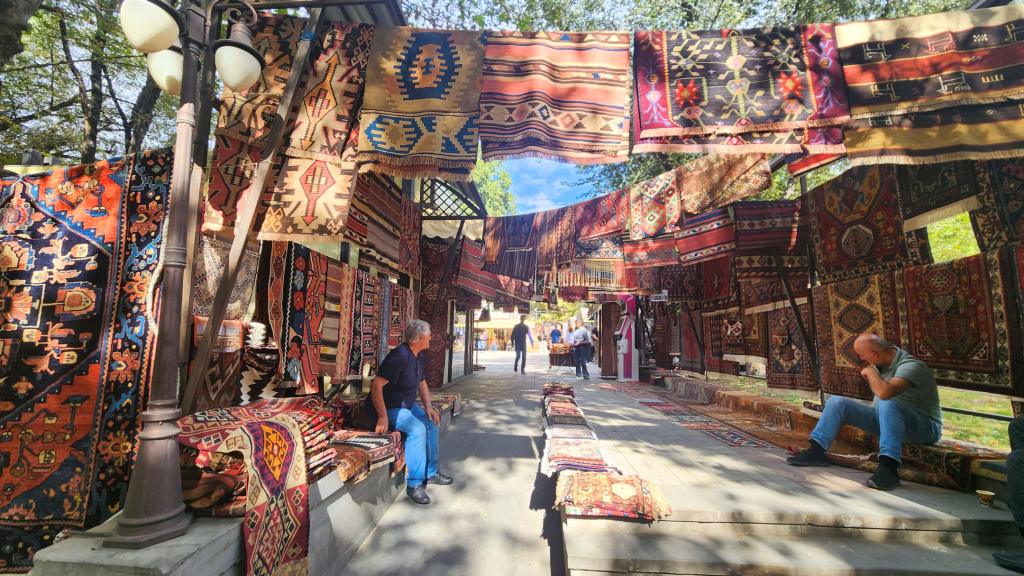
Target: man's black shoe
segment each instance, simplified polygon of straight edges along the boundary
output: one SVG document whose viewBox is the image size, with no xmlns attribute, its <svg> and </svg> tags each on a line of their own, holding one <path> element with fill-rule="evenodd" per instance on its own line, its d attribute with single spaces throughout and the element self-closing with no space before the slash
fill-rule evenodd
<svg viewBox="0 0 1024 576">
<path fill-rule="evenodd" d="M 1015 553 L 1000 552 L 996 553 L 993 553 L 993 558 L 998 565 L 1009 570 L 1015 571 L 1020 573 L 1024 573 L 1024 553 Z"/>
<path fill-rule="evenodd" d="M 425 485 L 420 485 L 415 487 L 407 487 L 407 494 L 414 503 L 418 504 L 425 505 L 430 503 L 430 499 L 426 492 Z"/>
<path fill-rule="evenodd" d="M 454 482 L 453 478 L 439 473 L 437 473 L 426 480 L 428 484 L 449 485 Z"/>
<path fill-rule="evenodd" d="M 868 479 L 867 486 L 878 490 L 889 491 L 902 486 L 897 473 L 894 469 L 881 464 L 875 474 Z"/>
<path fill-rule="evenodd" d="M 790 465 L 804 467 L 828 467 L 830 464 L 826 454 L 823 452 L 814 451 L 809 449 L 803 451 L 798 455 L 788 457 L 787 461 Z"/>
</svg>

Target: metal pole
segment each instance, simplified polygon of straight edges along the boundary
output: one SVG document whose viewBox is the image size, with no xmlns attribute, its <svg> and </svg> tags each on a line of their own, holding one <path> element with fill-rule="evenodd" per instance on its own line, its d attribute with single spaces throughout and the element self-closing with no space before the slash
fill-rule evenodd
<svg viewBox="0 0 1024 576">
<path fill-rule="evenodd" d="M 691 310 L 687 302 L 683 301 L 682 304 L 684 314 L 685 314 L 691 327 L 691 329 L 697 342 L 700 356 L 701 364 L 706 377 L 707 377 L 707 372 L 706 359 L 703 339 L 697 330 L 691 314 Z"/>
<path fill-rule="evenodd" d="M 814 378 L 820 389 L 822 385 L 821 372 L 815 344 L 811 339 L 803 321 L 791 289 L 788 274 L 782 264 L 782 256 L 776 248 L 771 248 L 772 256 L 775 261 L 777 272 L 781 283 L 782 283 L 789 302 L 790 307 L 795 317 L 798 328 L 803 338 L 809 361 L 810 361 Z"/>
<path fill-rule="evenodd" d="M 138 435 L 139 449 L 124 506 L 113 535 L 104 541 L 105 547 L 142 548 L 185 534 L 191 522 L 191 515 L 186 513 L 182 498 L 178 444 L 180 409 L 177 402 L 178 376 L 178 352 L 181 324 L 184 271 L 187 259 L 189 191 L 192 173 L 192 149 L 196 125 L 195 105 L 197 96 L 198 62 L 203 49 L 205 17 L 200 7 L 190 4 L 185 11 L 187 32 L 182 35 L 183 55 L 183 75 L 179 104 L 169 212 L 165 225 L 161 303 L 150 397 L 146 410 L 141 415 L 142 429 Z"/>
</svg>

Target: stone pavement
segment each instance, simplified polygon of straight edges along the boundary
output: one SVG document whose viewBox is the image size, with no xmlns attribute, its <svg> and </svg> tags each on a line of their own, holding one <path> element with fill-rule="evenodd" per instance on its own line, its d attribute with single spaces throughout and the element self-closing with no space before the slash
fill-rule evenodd
<svg viewBox="0 0 1024 576">
<path fill-rule="evenodd" d="M 750 535 L 776 524 L 789 524 L 789 537 L 823 525 L 833 532 L 824 535 L 848 537 L 852 529 L 860 537 L 955 543 L 960 533 L 1005 529 L 1010 519 L 1006 510 L 979 507 L 974 496 L 911 483 L 889 495 L 866 488 L 867 473 L 837 467 L 804 469 L 787 466 L 782 449 L 733 447 L 698 430 L 689 429 L 640 404 L 624 393 L 596 388 L 603 380 L 576 381 L 570 368 L 547 369 L 546 354 L 531 354 L 525 377 L 511 372 L 512 353 L 481 353 L 480 362 L 488 368 L 444 390 L 462 392 L 466 406 L 441 442 L 441 470 L 457 479 L 452 487 L 428 487 L 433 504 L 420 508 L 401 495 L 343 572 L 352 575 L 415 574 L 519 575 L 566 574 L 562 519 L 552 508 L 555 482 L 537 472 L 544 445 L 540 406 L 540 385 L 558 380 L 573 383 L 580 407 L 601 440 L 602 447 L 624 472 L 639 475 L 661 486 L 676 513 L 666 522 L 651 526 L 672 550 L 684 543 L 663 531 L 693 531 L 694 522 L 750 522 Z M 602 534 L 587 535 L 591 527 L 628 531 L 637 524 L 619 522 L 582 524 L 572 537 L 593 545 Z M 971 562 L 989 564 L 988 551 L 980 550 Z M 892 529 L 904 530 L 913 525 L 921 532 L 897 536 Z M 837 566 L 855 568 L 837 555 L 830 560 Z M 726 532 L 739 531 L 738 524 L 727 525 L 717 525 Z M 634 549 L 648 545 L 637 540 Z M 789 520 L 777 520 L 790 511 Z M 564 529 L 576 530 L 571 522 Z"/>
</svg>

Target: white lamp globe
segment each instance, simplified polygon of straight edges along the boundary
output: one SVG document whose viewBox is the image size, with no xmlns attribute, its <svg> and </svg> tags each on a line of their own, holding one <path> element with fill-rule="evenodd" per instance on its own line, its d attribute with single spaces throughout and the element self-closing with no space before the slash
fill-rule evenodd
<svg viewBox="0 0 1024 576">
<path fill-rule="evenodd" d="M 257 81 L 263 68 L 262 63 L 250 52 L 240 47 L 229 44 L 224 44 L 217 47 L 215 54 L 215 63 L 217 71 L 225 85 L 233 92 L 240 92 L 248 89 Z"/>
<path fill-rule="evenodd" d="M 148 54 L 147 59 L 147 65 L 150 75 L 161 90 L 168 94 L 178 96 L 180 92 L 183 73 L 183 54 L 181 48 L 176 44 L 167 50 Z"/>
<path fill-rule="evenodd" d="M 124 0 L 120 8 L 119 17 L 122 30 L 130 44 L 139 51 L 148 54 L 168 49 L 176 40 L 184 28 L 184 19 L 175 9 L 161 0 Z"/>
</svg>

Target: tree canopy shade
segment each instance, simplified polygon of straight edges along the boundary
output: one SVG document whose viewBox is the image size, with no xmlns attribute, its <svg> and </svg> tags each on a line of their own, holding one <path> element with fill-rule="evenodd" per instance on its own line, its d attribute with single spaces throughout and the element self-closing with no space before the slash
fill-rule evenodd
<svg viewBox="0 0 1024 576">
<path fill-rule="evenodd" d="M 477 166 L 473 174 L 473 180 L 481 197 L 484 201 L 488 216 L 504 216 L 515 215 L 518 211 L 514 195 L 511 190 L 512 178 L 509 172 L 503 167 L 502 162 L 483 162 L 478 160 Z"/>
</svg>

